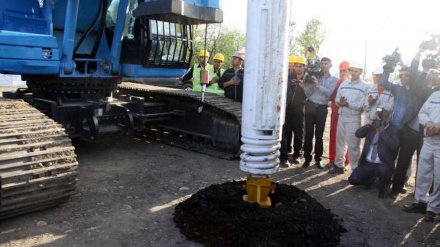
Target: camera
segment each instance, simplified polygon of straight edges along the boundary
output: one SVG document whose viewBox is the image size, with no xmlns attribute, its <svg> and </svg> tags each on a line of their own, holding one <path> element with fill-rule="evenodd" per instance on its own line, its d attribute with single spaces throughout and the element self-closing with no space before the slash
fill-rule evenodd
<svg viewBox="0 0 440 247">
<path fill-rule="evenodd" d="M 376 118 L 373 120 L 372 124 L 373 128 L 377 129 L 378 128 L 382 127 L 384 124 L 384 118 L 388 116 L 388 114 L 383 108 L 379 108 L 379 106 L 376 111 Z"/>
<path fill-rule="evenodd" d="M 311 46 L 307 48 L 308 52 L 313 52 L 315 50 L 313 46 Z"/>
<path fill-rule="evenodd" d="M 389 69 L 395 70 L 394 69 L 399 61 L 401 60 L 401 55 L 398 51 L 399 48 L 397 46 L 391 55 L 386 55 L 386 56 L 382 58 L 385 63 L 384 70 L 386 65 Z"/>
<path fill-rule="evenodd" d="M 305 78 L 305 83 L 309 83 L 312 84 L 314 83 L 313 80 L 312 76 L 314 76 L 318 78 L 321 76 L 320 61 L 321 60 L 317 59 L 314 61 L 310 59 L 308 59 L 306 71 L 307 72 L 307 76 Z"/>
</svg>

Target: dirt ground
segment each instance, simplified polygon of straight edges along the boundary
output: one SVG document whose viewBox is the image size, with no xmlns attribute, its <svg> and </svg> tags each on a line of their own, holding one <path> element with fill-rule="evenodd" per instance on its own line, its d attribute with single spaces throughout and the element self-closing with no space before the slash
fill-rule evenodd
<svg viewBox="0 0 440 247">
<path fill-rule="evenodd" d="M 0 222 L 0 246 L 48 246 L 53 247 L 76 246 L 147 246 L 156 247 L 171 246 L 194 247 L 202 245 L 185 239 L 172 220 L 175 205 L 208 185 L 243 179 L 247 175 L 239 170 L 239 160 L 223 160 L 169 146 L 150 140 L 116 136 L 103 137 L 100 143 L 88 143 L 80 141 L 74 141 L 80 166 L 79 171 L 78 193 L 67 203 L 59 207 L 6 220 Z M 299 166 L 285 168 L 273 176 L 273 180 L 278 183 L 290 184 L 306 191 L 323 205 L 344 220 L 343 225 L 349 231 L 342 234 L 340 246 L 440 246 L 440 223 L 427 223 L 422 220 L 423 215 L 402 212 L 400 207 L 413 201 L 413 178 L 408 193 L 400 196 L 397 200 L 377 198 L 377 188 L 367 191 L 362 188 L 350 186 L 347 180 L 348 174 L 334 176 L 327 174 L 327 169 L 320 170 L 314 167 L 304 169 Z"/>
</svg>

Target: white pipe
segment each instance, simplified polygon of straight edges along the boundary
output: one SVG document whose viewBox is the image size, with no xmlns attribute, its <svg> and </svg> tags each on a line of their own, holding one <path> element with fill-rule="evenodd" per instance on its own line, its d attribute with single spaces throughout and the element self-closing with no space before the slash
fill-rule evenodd
<svg viewBox="0 0 440 247">
<path fill-rule="evenodd" d="M 288 66 L 288 50 L 289 22 L 291 5 L 289 0 L 249 0 L 247 12 L 247 33 L 245 69 L 244 80 L 244 90 L 242 112 L 242 143 L 241 150 L 245 153 L 241 154 L 240 170 L 254 174 L 269 175 L 278 171 L 279 165 L 279 150 L 284 119 Z"/>
</svg>

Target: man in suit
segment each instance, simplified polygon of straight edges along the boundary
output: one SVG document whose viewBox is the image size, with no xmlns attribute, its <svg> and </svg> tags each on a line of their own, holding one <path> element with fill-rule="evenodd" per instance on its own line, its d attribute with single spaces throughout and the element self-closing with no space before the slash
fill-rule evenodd
<svg viewBox="0 0 440 247">
<path fill-rule="evenodd" d="M 389 122 L 390 118 L 390 111 L 381 108 L 377 108 L 376 117 L 374 120 L 358 129 L 355 133 L 356 137 L 361 138 L 366 138 L 359 162 L 358 167 L 354 170 L 349 178 L 350 185 L 365 185 L 368 189 L 377 177 L 379 181 L 379 198 L 385 198 L 385 190 L 389 189 L 391 178 L 394 172 L 394 164 L 397 154 L 400 142 L 400 137 L 399 130 Z"/>
</svg>

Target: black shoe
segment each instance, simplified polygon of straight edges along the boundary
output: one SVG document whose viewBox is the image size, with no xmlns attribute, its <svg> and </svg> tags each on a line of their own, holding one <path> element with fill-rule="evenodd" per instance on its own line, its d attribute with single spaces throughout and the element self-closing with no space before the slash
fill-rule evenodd
<svg viewBox="0 0 440 247">
<path fill-rule="evenodd" d="M 290 166 L 290 164 L 288 160 L 286 159 L 287 160 L 282 159 L 284 160 L 280 160 L 280 166 L 286 168 Z"/>
<path fill-rule="evenodd" d="M 427 203 L 421 202 L 415 202 L 410 205 L 405 205 L 402 210 L 406 212 L 416 213 L 420 213 L 425 214 L 427 209 Z"/>
<path fill-rule="evenodd" d="M 345 168 L 341 168 L 335 165 L 332 169 L 329 170 L 329 174 L 344 174 L 345 172 Z"/>
<path fill-rule="evenodd" d="M 299 157 L 295 157 L 292 159 L 292 163 L 295 164 L 300 164 L 300 160 Z"/>
<path fill-rule="evenodd" d="M 316 161 L 318 162 L 315 162 L 315 166 L 319 169 L 323 169 L 324 167 L 320 161 Z"/>
<path fill-rule="evenodd" d="M 309 166 L 310 168 L 310 161 L 305 161 L 302 166 L 302 168 L 307 169 Z"/>
<path fill-rule="evenodd" d="M 427 212 L 424 218 L 424 221 L 429 222 L 435 222 L 438 215 L 438 214 L 433 213 L 435 212 L 428 211 Z"/>
<path fill-rule="evenodd" d="M 390 192 L 388 195 L 388 198 L 395 199 L 397 198 L 399 193 L 394 192 Z"/>
<path fill-rule="evenodd" d="M 336 165 L 332 162 L 330 162 L 326 164 L 325 167 L 326 167 L 330 169 L 334 167 Z"/>
<path fill-rule="evenodd" d="M 408 193 L 407 192 L 407 187 L 408 186 L 404 185 L 400 192 L 402 194 Z"/>
</svg>

